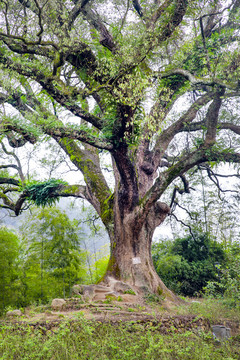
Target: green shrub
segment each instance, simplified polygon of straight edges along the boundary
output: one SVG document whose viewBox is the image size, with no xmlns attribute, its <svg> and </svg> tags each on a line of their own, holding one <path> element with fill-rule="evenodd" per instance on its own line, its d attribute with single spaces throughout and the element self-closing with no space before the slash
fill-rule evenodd
<svg viewBox="0 0 240 360">
<path fill-rule="evenodd" d="M 219 276 L 221 281 L 209 281 L 204 289 L 206 295 L 210 296 L 219 297 L 223 297 L 226 305 L 236 308 L 240 309 L 240 255 L 235 253 L 234 248 L 229 250 L 227 266 L 225 267 L 219 267 Z"/>
<path fill-rule="evenodd" d="M 218 281 L 218 276 L 216 263 L 223 263 L 227 260 L 222 246 L 216 242 L 211 240 L 207 234 L 199 233 L 195 233 L 193 238 L 191 235 L 184 238 L 179 238 L 172 241 L 161 242 L 153 245 L 153 260 L 157 273 L 167 286 L 175 292 L 185 296 L 192 296 L 202 291 L 209 281 Z"/>
</svg>

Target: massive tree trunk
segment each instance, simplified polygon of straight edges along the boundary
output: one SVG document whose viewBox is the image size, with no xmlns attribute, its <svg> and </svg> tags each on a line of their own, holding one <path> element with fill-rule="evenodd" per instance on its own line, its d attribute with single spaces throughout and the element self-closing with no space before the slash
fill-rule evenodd
<svg viewBox="0 0 240 360">
<path fill-rule="evenodd" d="M 104 279 L 107 279 L 109 276 L 127 283 L 137 289 L 142 293 L 153 293 L 167 298 L 177 303 L 179 300 L 164 284 L 157 274 L 153 264 L 151 252 L 152 239 L 154 231 L 164 220 L 170 211 L 170 209 L 167 204 L 158 201 L 149 212 L 145 220 L 141 221 L 138 210 L 135 210 L 126 212 L 116 198 L 114 206 L 114 226 L 109 233 L 110 237 L 111 251 L 108 267 Z"/>
<path fill-rule="evenodd" d="M 128 218 L 123 219 L 115 224 L 115 235 L 111 243 L 111 255 L 106 276 L 110 275 L 114 277 L 138 288 L 144 292 L 153 292 L 159 295 L 163 295 L 175 299 L 175 296 L 168 290 L 159 277 L 154 268 L 151 255 L 151 247 L 153 231 L 148 222 L 146 221 L 140 231 L 136 230 L 136 222 L 129 214 Z"/>
</svg>

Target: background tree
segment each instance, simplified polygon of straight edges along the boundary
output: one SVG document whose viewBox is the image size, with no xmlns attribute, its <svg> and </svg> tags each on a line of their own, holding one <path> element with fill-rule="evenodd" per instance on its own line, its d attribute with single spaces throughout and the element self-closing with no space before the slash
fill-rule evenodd
<svg viewBox="0 0 240 360">
<path fill-rule="evenodd" d="M 2 177 L 0 181 L 2 206 L 12 210 L 18 215 L 29 198 L 43 203 L 59 196 L 73 196 L 86 199 L 96 210 L 107 230 L 111 244 L 111 253 L 107 274 L 126 281 L 145 290 L 163 293 L 174 298 L 158 277 L 154 269 L 150 253 L 153 232 L 164 220 L 170 211 L 170 206 L 177 193 L 189 193 L 191 188 L 188 177 L 188 171 L 203 163 L 224 162 L 239 163 L 238 140 L 240 129 L 237 113 L 239 90 L 239 0 L 233 0 L 228 3 L 220 1 L 143 1 L 112 2 L 110 7 L 104 2 L 50 0 L 43 2 L 39 0 L 19 1 L 5 0 L 0 6 L 2 23 L 0 32 L 1 94 L 2 112 L 1 131 L 11 147 L 25 146 L 27 142 L 34 144 L 47 135 L 53 139 L 83 175 L 85 184 L 68 185 L 49 181 L 38 186 L 28 186 L 18 167 L 18 177 Z M 101 167 L 101 154 L 106 151 L 111 155 L 115 186 L 113 192 Z M 175 188 L 172 198 L 165 203 L 161 201 L 165 191 L 177 178 L 181 179 L 181 187 Z M 5 162 L 2 166 L 12 170 L 14 165 Z"/>
<path fill-rule="evenodd" d="M 86 232 L 90 235 L 83 234 L 82 238 L 82 245 L 86 252 L 86 261 L 88 272 L 88 282 L 92 284 L 94 283 L 98 283 L 105 275 L 109 260 L 109 243 L 107 235 L 105 230 L 102 224 L 96 211 L 90 207 L 86 207 L 83 202 L 81 209 L 82 211 L 80 219 L 76 221 L 77 228 L 83 229 L 83 225 L 87 226 L 88 231 Z"/>
<path fill-rule="evenodd" d="M 18 236 L 14 232 L 10 230 L 5 227 L 0 227 L 0 313 L 8 306 L 13 306 L 18 302 L 20 294 L 20 288 L 18 280 L 19 262 L 18 264 L 20 245 Z"/>
<path fill-rule="evenodd" d="M 80 246 L 81 241 L 74 225 L 70 220 L 65 212 L 59 209 L 53 207 L 49 209 L 45 208 L 41 210 L 35 209 L 25 220 L 24 224 L 21 228 L 23 235 L 24 250 L 23 269 L 24 275 L 22 280 L 25 287 L 25 297 L 28 302 L 38 299 L 45 301 L 52 297 L 64 297 L 71 294 L 71 287 L 76 283 L 83 282 L 86 276 L 85 261 L 85 255 Z"/>
<path fill-rule="evenodd" d="M 222 167 L 218 166 L 213 167 L 207 164 L 202 164 L 197 168 L 200 168 L 201 176 L 194 169 L 188 174 L 191 178 L 191 192 L 182 196 L 176 191 L 181 187 L 179 182 L 175 181 L 173 192 L 174 197 L 171 203 L 171 212 L 167 222 L 171 227 L 171 233 L 169 234 L 171 238 L 176 238 L 180 236 L 185 237 L 186 230 L 190 235 L 196 227 L 201 232 L 207 232 L 211 239 L 224 244 L 225 248 L 232 242 L 239 240 L 239 225 L 238 221 L 239 215 L 239 207 L 238 186 L 235 181 L 239 176 L 238 171 L 234 174 L 230 175 L 230 169 L 226 164 Z M 191 193 L 195 193 L 193 198 Z"/>
</svg>

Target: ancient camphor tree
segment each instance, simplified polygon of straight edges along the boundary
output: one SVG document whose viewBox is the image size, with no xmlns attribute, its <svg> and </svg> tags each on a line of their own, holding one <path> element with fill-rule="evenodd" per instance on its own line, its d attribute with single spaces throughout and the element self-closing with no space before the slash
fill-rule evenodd
<svg viewBox="0 0 240 360">
<path fill-rule="evenodd" d="M 19 178 L 5 175 L 0 178 L 2 207 L 6 207 L 19 214 L 29 198 L 36 200 L 41 192 L 50 199 L 59 196 L 73 196 L 86 199 L 95 208 L 107 230 L 111 244 L 111 254 L 107 274 L 153 292 L 173 296 L 163 284 L 154 270 L 151 258 L 151 241 L 154 229 L 162 223 L 170 211 L 170 205 L 160 201 L 164 192 L 175 179 L 180 178 L 182 185 L 178 192 L 189 192 L 188 172 L 202 164 L 221 162 L 240 162 L 237 143 L 240 127 L 234 108 L 240 95 L 239 74 L 240 55 L 239 50 L 239 0 L 226 1 L 214 0 L 198 1 L 176 0 L 134 1 L 44 0 L 3 0 L 1 4 L 0 54 L 1 74 L 1 101 L 3 108 L 1 122 L 2 143 L 14 148 L 41 141 L 43 135 L 51 137 L 67 155 L 69 159 L 84 176 L 85 186 L 76 184 L 71 186 L 54 181 L 36 186 L 27 185 L 23 174 L 19 171 Z M 111 157 L 115 181 L 115 190 L 111 191 L 101 169 L 100 158 L 102 152 L 108 152 Z M 15 116 L 11 116 L 6 103 L 15 109 Z M 3 164 L 2 167 L 13 167 L 20 170 L 19 165 Z"/>
</svg>

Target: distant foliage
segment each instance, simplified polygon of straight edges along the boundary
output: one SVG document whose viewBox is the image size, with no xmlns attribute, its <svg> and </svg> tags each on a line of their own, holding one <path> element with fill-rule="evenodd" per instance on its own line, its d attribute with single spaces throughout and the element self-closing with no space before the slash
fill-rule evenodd
<svg viewBox="0 0 240 360">
<path fill-rule="evenodd" d="M 199 232 L 194 234 L 194 238 L 191 236 L 176 239 L 173 241 L 163 241 L 153 245 L 153 261 L 157 272 L 166 285 L 174 291 L 185 296 L 192 296 L 202 291 L 203 287 L 207 285 L 208 281 L 217 281 L 218 279 L 217 264 L 222 264 L 227 260 L 221 244 L 211 240 L 207 234 Z"/>
<path fill-rule="evenodd" d="M 109 259 L 109 255 L 103 255 L 109 252 L 108 247 L 108 245 L 104 245 L 97 253 L 92 255 L 92 264 L 90 270 L 89 268 L 90 282 L 95 283 L 97 283 L 101 281 L 106 272 L 108 265 Z M 97 259 L 97 260 L 94 259 L 98 258 Z"/>
<path fill-rule="evenodd" d="M 86 252 L 81 249 L 81 244 L 82 238 L 76 228 L 74 221 L 71 221 L 65 212 L 55 207 L 44 209 L 33 208 L 30 214 L 24 218 L 24 224 L 19 229 L 19 234 L 5 227 L 0 227 L 0 315 L 9 309 L 22 307 L 34 303 L 46 303 L 51 299 L 55 297 L 62 297 L 71 296 L 71 290 L 73 285 L 77 283 L 84 283 L 87 277 L 86 262 Z"/>
<path fill-rule="evenodd" d="M 18 268 L 19 246 L 19 239 L 16 233 L 5 227 L 0 227 L 0 315 L 6 306 L 14 306 L 18 299 L 19 295 Z"/>
<path fill-rule="evenodd" d="M 24 189 L 27 193 L 27 195 L 28 199 L 34 202 L 37 206 L 41 206 L 45 207 L 46 205 L 50 205 L 50 206 L 54 204 L 59 200 L 59 196 L 57 196 L 58 191 L 61 185 L 66 185 L 67 183 L 61 180 L 57 179 L 51 179 L 49 180 L 44 182 L 40 182 L 30 183 L 31 184 L 25 186 Z"/>
<path fill-rule="evenodd" d="M 226 266 L 219 265 L 218 272 L 220 281 L 209 281 L 207 285 L 204 289 L 206 295 L 223 298 L 226 305 L 233 308 L 240 308 L 240 254 L 239 243 L 234 243 L 227 246 L 227 261 Z"/>
<path fill-rule="evenodd" d="M 37 301 L 46 302 L 53 297 L 63 297 L 71 295 L 71 287 L 76 283 L 83 282 L 86 274 L 85 267 L 85 254 L 81 249 L 81 239 L 74 225 L 65 212 L 55 207 L 48 209 L 37 209 L 36 207 L 28 217 L 21 229 L 23 233 L 23 246 L 24 262 L 22 268 L 24 275 L 21 279 L 25 289 L 24 301 Z"/>
</svg>

